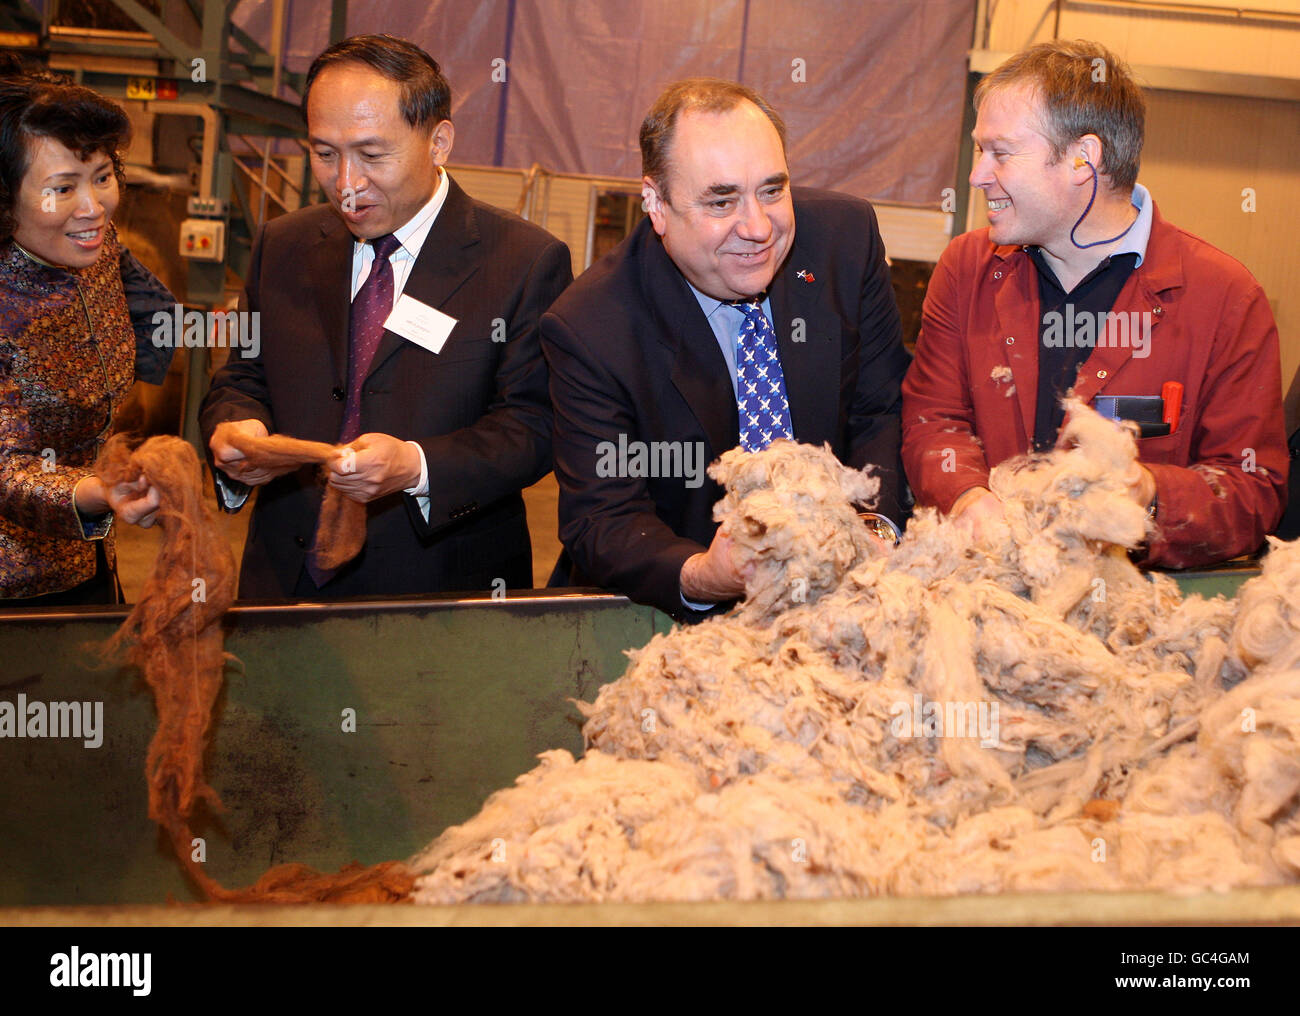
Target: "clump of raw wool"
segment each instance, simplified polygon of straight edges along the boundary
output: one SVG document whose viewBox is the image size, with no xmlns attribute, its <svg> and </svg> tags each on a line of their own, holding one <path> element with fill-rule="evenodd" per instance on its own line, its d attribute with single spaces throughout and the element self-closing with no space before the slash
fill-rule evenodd
<svg viewBox="0 0 1300 1016">
<path fill-rule="evenodd" d="M 1136 466 L 1136 443 L 1131 431 L 1099 416 L 1075 399 L 1065 400 L 1066 417 L 1055 452 L 1012 460 L 992 470 L 990 488 L 1002 501 L 1015 550 L 1017 567 L 1036 602 L 1062 617 L 1092 591 L 1102 557 L 1108 570 L 1127 576 L 1131 571 L 1120 566 L 1124 549 L 1138 546 L 1147 532 L 1146 510 L 1127 495 L 1127 484 Z"/>
<path fill-rule="evenodd" d="M 748 619 L 765 619 L 797 603 L 815 602 L 821 595 L 837 587 L 846 572 L 870 555 L 872 548 L 867 529 L 857 521 L 857 505 L 873 505 L 880 486 L 878 477 L 843 466 L 825 446 L 820 454 L 807 454 L 808 447 L 784 439 L 773 442 L 763 454 L 750 454 L 736 447 L 709 467 L 709 475 L 727 489 L 714 509 L 714 516 L 728 532 L 750 569 L 741 611 Z"/>
<path fill-rule="evenodd" d="M 1291 596 L 1300 552 L 1279 545 L 1238 602 L 1181 595 L 1172 580 L 1143 576 L 1123 553 L 1146 535 L 1146 514 L 1127 492 L 1137 455 L 1131 434 L 1072 403 L 1062 449 L 999 466 L 990 482 L 1005 508 L 1006 525 L 978 545 L 955 523 L 923 511 L 893 554 L 875 554 L 849 504 L 860 496 L 852 476 L 823 449 L 781 442 L 758 454 L 729 453 L 717 474 L 729 487 L 716 512 L 754 566 L 745 604 L 725 616 L 658 636 L 632 656 L 628 671 L 582 708 L 588 752 L 580 762 L 555 752 L 463 826 L 447 830 L 417 859 L 416 901 L 698 899 L 1136 888 L 1195 889 L 1294 882 L 1300 869 L 1300 677 Z M 793 578 L 806 576 L 808 588 L 792 596 Z M 1224 679 L 1245 679 L 1225 694 Z"/>
<path fill-rule="evenodd" d="M 914 834 L 900 838 L 860 809 L 847 808 L 833 789 L 814 780 L 792 782 L 763 775 L 744 777 L 714 793 L 701 793 L 689 772 L 670 765 L 618 758 L 590 750 L 578 763 L 565 751 L 544 752 L 541 765 L 489 799 L 478 816 L 446 832 L 411 863 L 414 869 L 432 872 L 418 882 L 417 903 L 554 901 L 577 902 L 836 897 L 865 895 L 888 890 L 880 861 L 898 865 L 920 839 Z"/>
<path fill-rule="evenodd" d="M 1300 665 L 1295 653 L 1300 647 L 1300 555 L 1290 549 L 1290 545 L 1269 536 L 1270 552 L 1265 560 L 1261 575 L 1245 583 L 1239 594 L 1237 615 L 1232 634 L 1231 648 L 1241 673 L 1262 664 L 1276 664 L 1288 667 Z"/>
</svg>

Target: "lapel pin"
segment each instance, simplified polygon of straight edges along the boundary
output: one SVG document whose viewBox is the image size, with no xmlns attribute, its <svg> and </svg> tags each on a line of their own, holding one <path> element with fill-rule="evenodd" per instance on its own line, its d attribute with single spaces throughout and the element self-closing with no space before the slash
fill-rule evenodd
<svg viewBox="0 0 1300 1016">
<path fill-rule="evenodd" d="M 803 269 L 796 272 L 796 277 L 801 279 L 806 283 L 812 283 L 815 281 L 815 277 L 813 273 L 805 269 Z"/>
</svg>

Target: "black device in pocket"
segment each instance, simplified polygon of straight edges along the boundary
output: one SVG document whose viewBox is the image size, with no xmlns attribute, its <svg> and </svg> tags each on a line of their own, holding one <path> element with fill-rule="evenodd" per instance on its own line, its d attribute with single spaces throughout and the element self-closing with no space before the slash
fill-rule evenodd
<svg viewBox="0 0 1300 1016">
<path fill-rule="evenodd" d="M 1099 396 L 1094 396 L 1093 405 L 1096 411 L 1104 417 L 1117 421 L 1130 421 L 1137 424 L 1142 438 L 1166 436 L 1171 433 L 1171 425 L 1164 420 L 1164 399 L 1160 396 Z"/>
</svg>

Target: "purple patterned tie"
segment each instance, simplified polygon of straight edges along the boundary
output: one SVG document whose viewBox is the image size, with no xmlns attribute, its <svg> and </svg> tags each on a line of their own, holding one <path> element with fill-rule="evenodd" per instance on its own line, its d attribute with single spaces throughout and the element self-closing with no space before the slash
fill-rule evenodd
<svg viewBox="0 0 1300 1016">
<path fill-rule="evenodd" d="M 394 294 L 394 277 L 389 258 L 402 244 L 391 234 L 386 234 L 371 241 L 374 252 L 374 261 L 368 276 L 352 301 L 350 317 L 348 387 L 339 444 L 349 443 L 360 435 L 360 401 L 363 384 L 384 331 L 384 322 L 392 311 Z"/>
<path fill-rule="evenodd" d="M 349 365 L 347 394 L 339 444 L 347 444 L 360 435 L 360 400 L 363 383 L 383 334 L 385 321 L 393 308 L 394 278 L 389 258 L 401 244 L 391 233 L 371 240 L 375 256 L 370 272 L 351 304 L 349 335 Z M 321 536 L 318 530 L 305 562 L 305 568 L 318 589 L 323 587 L 336 573 L 318 564 L 315 542 Z"/>
</svg>

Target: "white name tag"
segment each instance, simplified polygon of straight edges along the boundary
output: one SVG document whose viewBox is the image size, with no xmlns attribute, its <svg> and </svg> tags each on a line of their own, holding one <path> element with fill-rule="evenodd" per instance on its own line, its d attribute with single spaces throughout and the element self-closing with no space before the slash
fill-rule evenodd
<svg viewBox="0 0 1300 1016">
<path fill-rule="evenodd" d="M 402 294 L 385 322 L 384 327 L 436 354 L 440 352 L 447 339 L 456 325 L 458 320 L 406 294 Z"/>
</svg>

